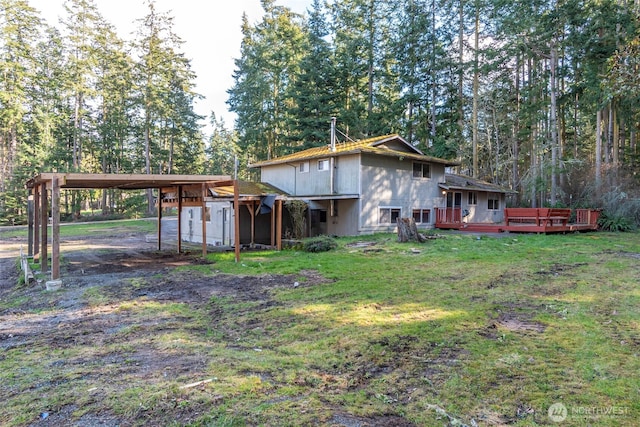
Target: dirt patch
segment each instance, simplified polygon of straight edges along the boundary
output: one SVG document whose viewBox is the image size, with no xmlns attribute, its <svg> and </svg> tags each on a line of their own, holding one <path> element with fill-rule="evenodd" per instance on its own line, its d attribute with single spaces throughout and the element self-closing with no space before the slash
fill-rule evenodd
<svg viewBox="0 0 640 427">
<path fill-rule="evenodd" d="M 512 313 L 502 313 L 495 324 L 496 327 L 503 328 L 510 331 L 519 332 L 532 332 L 543 333 L 546 327 L 540 323 L 525 319 L 520 315 Z"/>
<path fill-rule="evenodd" d="M 187 404 L 181 401 L 181 394 L 168 390 L 162 404 L 154 406 L 142 401 L 135 413 L 120 413 L 112 397 L 132 387 L 150 387 L 169 380 L 179 384 L 189 384 L 207 377 L 212 360 L 196 346 L 199 340 L 182 340 L 184 334 L 201 339 L 206 351 L 211 318 L 214 322 L 222 308 L 215 302 L 221 300 L 259 310 L 277 306 L 273 293 L 278 289 L 314 286 L 327 281 L 315 271 L 305 271 L 298 275 L 240 276 L 216 273 L 214 267 L 198 270 L 178 268 L 206 263 L 198 252 L 177 253 L 169 235 L 163 237 L 163 251 L 158 251 L 155 236 L 124 231 L 107 236 L 63 238 L 61 244 L 61 273 L 63 289 L 49 293 L 42 282 L 19 286 L 16 260 L 21 246 L 27 244 L 19 239 L 0 239 L 0 318 L 0 360 L 14 356 L 20 365 L 17 380 L 0 385 L 0 393 L 7 402 L 19 401 L 26 395 L 51 396 L 68 387 L 76 391 L 82 402 L 38 409 L 28 415 L 33 425 L 68 426 L 185 424 L 197 419 L 221 403 L 219 395 Z M 233 331 L 222 331 L 221 340 L 229 339 L 228 344 L 242 347 L 242 335 L 256 326 L 236 322 Z M 37 351 L 50 355 L 47 360 L 30 361 L 30 354 Z"/>
</svg>

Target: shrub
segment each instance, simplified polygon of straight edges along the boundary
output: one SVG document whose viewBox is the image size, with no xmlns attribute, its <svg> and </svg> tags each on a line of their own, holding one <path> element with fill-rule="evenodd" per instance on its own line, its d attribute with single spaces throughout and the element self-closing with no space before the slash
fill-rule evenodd
<svg viewBox="0 0 640 427">
<path fill-rule="evenodd" d="M 635 229 L 640 223 L 640 199 L 631 197 L 628 193 L 617 187 L 615 187 L 600 197 L 599 204 L 603 211 L 598 223 L 603 230 L 610 231 L 629 231 Z"/>
<path fill-rule="evenodd" d="M 619 215 L 615 215 L 607 214 L 607 212 L 603 212 L 598 221 L 598 224 L 601 229 L 605 231 L 622 232 L 631 231 L 635 229 L 635 225 L 628 217 Z"/>
<path fill-rule="evenodd" d="M 316 237 L 310 238 L 304 240 L 303 245 L 304 251 L 309 252 L 324 252 L 332 250 L 338 247 L 337 241 L 333 238 L 329 236 L 320 236 Z"/>
</svg>

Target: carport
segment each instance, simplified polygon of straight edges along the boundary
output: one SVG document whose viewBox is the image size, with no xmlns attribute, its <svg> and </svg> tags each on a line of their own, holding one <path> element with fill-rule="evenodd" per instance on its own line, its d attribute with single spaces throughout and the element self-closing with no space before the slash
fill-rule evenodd
<svg viewBox="0 0 640 427">
<path fill-rule="evenodd" d="M 161 233 L 163 207 L 177 207 L 178 215 L 178 229 L 177 234 L 178 252 L 181 252 L 181 218 L 183 206 L 198 206 L 205 210 L 206 202 L 213 196 L 210 190 L 219 187 L 233 188 L 233 203 L 237 208 L 241 204 L 237 181 L 228 176 L 208 175 L 171 175 L 149 174 L 96 174 L 74 173 L 41 173 L 27 182 L 26 186 L 29 190 L 28 217 L 29 243 L 28 247 L 29 255 L 40 259 L 42 273 L 48 272 L 48 249 L 49 193 L 51 197 L 51 280 L 59 279 L 60 275 L 59 257 L 60 253 L 60 190 L 118 189 L 129 190 L 157 189 L 156 199 L 158 215 L 158 250 L 162 250 Z M 207 253 L 206 228 L 203 221 L 203 234 L 202 253 L 204 257 Z M 240 235 L 239 215 L 235 215 L 234 225 L 236 236 Z M 236 262 L 240 260 L 240 244 L 237 240 L 234 245 Z M 281 208 L 278 223 L 281 223 Z"/>
</svg>

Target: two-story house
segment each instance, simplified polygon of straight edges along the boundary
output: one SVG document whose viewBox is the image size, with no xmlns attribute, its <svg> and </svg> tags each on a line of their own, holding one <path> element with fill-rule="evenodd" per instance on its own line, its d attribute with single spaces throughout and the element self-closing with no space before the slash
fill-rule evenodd
<svg viewBox="0 0 640 427">
<path fill-rule="evenodd" d="M 446 167 L 457 166 L 457 162 L 425 155 L 398 135 L 394 134 L 352 142 L 341 143 L 314 148 L 256 163 L 251 166 L 261 168 L 261 182 L 268 183 L 288 193 L 290 197 L 305 200 L 310 208 L 311 234 L 352 235 L 394 230 L 397 217 L 413 217 L 419 227 L 432 227 L 435 223 L 435 208 L 457 208 L 468 221 L 501 222 L 505 189 L 467 177 L 446 174 Z"/>
<path fill-rule="evenodd" d="M 501 222 L 505 200 L 505 194 L 511 192 L 498 186 L 465 176 L 446 173 L 446 167 L 457 166 L 458 162 L 425 155 L 398 135 L 394 134 L 352 142 L 330 144 L 255 163 L 249 166 L 260 169 L 262 185 L 266 184 L 282 198 L 302 200 L 308 204 L 307 231 L 310 236 L 325 234 L 338 236 L 367 234 L 394 230 L 398 217 L 413 217 L 419 228 L 430 228 L 435 225 L 437 209 L 440 215 L 444 213 L 465 222 Z M 221 231 L 215 224 L 208 236 L 223 244 L 233 240 L 227 217 L 234 212 L 228 202 L 219 202 L 211 212 L 221 217 Z M 191 213 L 190 218 L 201 219 L 200 211 Z M 183 240 L 197 241 L 197 235 L 186 238 L 183 234 Z M 240 221 L 247 222 L 246 214 L 242 209 Z M 188 227 L 182 229 L 199 229 L 199 225 Z M 263 192 L 255 196 L 264 197 L 268 194 Z"/>
</svg>

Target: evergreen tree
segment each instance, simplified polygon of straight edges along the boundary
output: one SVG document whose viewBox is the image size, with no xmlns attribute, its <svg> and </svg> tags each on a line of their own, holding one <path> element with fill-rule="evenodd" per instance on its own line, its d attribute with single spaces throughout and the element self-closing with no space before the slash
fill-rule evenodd
<svg viewBox="0 0 640 427">
<path fill-rule="evenodd" d="M 239 158 L 241 154 L 237 146 L 237 134 L 233 131 L 227 129 L 223 119 L 218 120 L 213 112 L 210 120 L 213 131 L 209 139 L 207 150 L 208 163 L 205 170 L 209 174 L 234 176 L 237 168 L 236 161 L 247 160 Z"/>
<path fill-rule="evenodd" d="M 287 8 L 275 5 L 273 0 L 261 0 L 265 13 L 260 23 L 254 26 L 250 25 L 245 14 L 242 24 L 243 41 L 241 47 L 241 57 L 235 60 L 234 85 L 228 92 L 230 110 L 237 114 L 236 125 L 239 137 L 238 145 L 254 159 L 270 158 L 293 151 L 297 148 L 290 145 L 291 136 L 287 125 L 291 122 L 291 112 L 295 110 L 295 101 L 292 97 L 293 87 L 298 77 L 304 42 L 304 35 L 300 18 Z"/>
<path fill-rule="evenodd" d="M 190 67 L 190 62 L 180 50 L 183 42 L 173 31 L 173 18 L 166 13 L 157 12 L 154 0 L 147 1 L 149 13 L 141 20 L 134 46 L 140 59 L 134 66 L 134 76 L 136 96 L 135 101 L 138 122 L 135 140 L 142 140 L 144 144 L 134 144 L 134 155 L 137 160 L 133 167 L 146 173 L 171 173 L 177 170 L 186 173 L 197 173 L 202 170 L 204 163 L 204 144 L 198 121 L 202 118 L 193 111 L 193 105 L 198 95 L 193 92 L 195 76 Z M 147 194 L 149 212 L 153 211 L 153 197 L 150 190 Z"/>
<path fill-rule="evenodd" d="M 300 63 L 300 73 L 291 88 L 291 95 L 294 101 L 294 105 L 291 114 L 292 143 L 301 142 L 301 148 L 308 148 L 328 143 L 329 135 L 329 125 L 331 118 L 337 114 L 339 95 L 337 88 L 336 73 L 332 47 L 327 39 L 330 33 L 326 20 L 325 11 L 320 0 L 314 0 L 307 20 L 305 44 L 303 48 L 304 55 Z"/>
<path fill-rule="evenodd" d="M 26 204 L 26 193 L 24 189 L 24 181 L 31 171 L 21 162 L 29 151 L 28 143 L 25 137 L 25 128 L 29 119 L 31 107 L 28 102 L 28 95 L 34 79 L 34 50 L 41 28 L 39 14 L 23 0 L 0 0 L 0 169 L 0 222 L 14 222 L 24 215 Z"/>
</svg>

